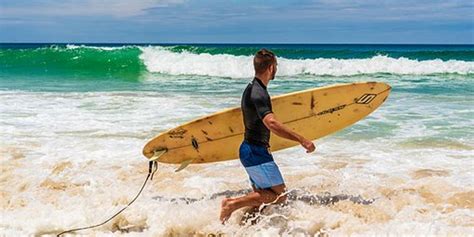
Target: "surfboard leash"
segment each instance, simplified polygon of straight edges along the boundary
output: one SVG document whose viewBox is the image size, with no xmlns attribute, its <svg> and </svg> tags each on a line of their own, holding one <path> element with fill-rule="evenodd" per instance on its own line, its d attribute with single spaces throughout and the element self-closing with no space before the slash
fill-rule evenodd
<svg viewBox="0 0 474 237">
<path fill-rule="evenodd" d="M 127 205 L 112 216 L 103 222 L 99 224 L 84 227 L 67 230 L 57 234 L 57 237 L 59 237 L 64 234 L 78 231 L 88 229 L 90 229 L 101 226 L 113 219 L 121 213 L 137 200 L 137 199 L 141 194 L 145 187 L 148 181 L 149 180 L 153 180 L 153 177 L 156 172 L 158 168 L 157 159 L 156 159 L 149 161 L 148 173 L 146 178 L 138 193 L 133 199 L 132 201 L 127 204 Z"/>
</svg>

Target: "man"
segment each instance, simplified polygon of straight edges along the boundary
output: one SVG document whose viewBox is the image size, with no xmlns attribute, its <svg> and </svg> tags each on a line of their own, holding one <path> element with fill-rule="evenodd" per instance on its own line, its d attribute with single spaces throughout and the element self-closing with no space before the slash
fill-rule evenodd
<svg viewBox="0 0 474 237">
<path fill-rule="evenodd" d="M 253 207 L 254 209 L 265 203 L 280 203 L 286 201 L 285 190 L 285 185 L 278 167 L 275 163 L 272 156 L 269 151 L 269 147 L 270 131 L 278 136 L 298 142 L 306 149 L 308 153 L 315 150 L 314 144 L 309 140 L 294 132 L 276 119 L 272 111 L 272 107 L 270 97 L 267 91 L 267 86 L 270 81 L 274 79 L 277 69 L 277 62 L 274 53 L 265 49 L 261 49 L 256 54 L 253 61 L 255 72 L 255 77 L 251 83 L 247 86 L 243 93 L 241 105 L 245 129 L 245 138 L 239 149 L 240 160 L 248 174 L 254 191 L 242 197 L 234 198 L 226 198 L 222 201 L 220 217 L 221 222 L 224 223 L 231 215 L 234 211 L 243 207 Z"/>
</svg>

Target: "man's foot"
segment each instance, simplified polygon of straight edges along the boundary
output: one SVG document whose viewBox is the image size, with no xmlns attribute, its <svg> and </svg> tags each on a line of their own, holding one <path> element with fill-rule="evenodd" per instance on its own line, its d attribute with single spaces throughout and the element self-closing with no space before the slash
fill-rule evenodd
<svg viewBox="0 0 474 237">
<path fill-rule="evenodd" d="M 221 207 L 220 220 L 222 223 L 223 224 L 229 219 L 231 215 L 234 210 L 232 208 L 230 204 L 231 204 L 232 199 L 230 198 L 224 198 L 221 203 Z"/>
</svg>

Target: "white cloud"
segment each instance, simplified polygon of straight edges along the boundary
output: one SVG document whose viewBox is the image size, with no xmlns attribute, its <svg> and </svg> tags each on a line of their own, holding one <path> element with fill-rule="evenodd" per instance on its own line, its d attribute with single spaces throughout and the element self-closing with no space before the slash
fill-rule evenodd
<svg viewBox="0 0 474 237">
<path fill-rule="evenodd" d="M 133 1 L 125 0 L 87 0 L 83 1 L 79 0 L 65 0 L 63 1 L 43 1 L 43 3 L 26 6 L 20 6 L 0 7 L 0 14 L 3 16 L 13 17 L 28 16 L 104 16 L 125 17 L 139 15 L 143 14 L 147 8 L 158 7 L 165 7 L 183 3 L 187 0 L 137 0 Z"/>
<path fill-rule="evenodd" d="M 330 18 L 336 20 L 345 19 L 357 19 L 375 21 L 412 21 L 416 20 L 423 21 L 427 21 L 431 20 L 435 21 L 464 20 L 474 17 L 474 2 L 467 0 L 397 0 L 368 0 L 364 1 L 352 0 L 306 0 L 301 6 L 295 5 L 290 15 L 297 18 Z"/>
</svg>

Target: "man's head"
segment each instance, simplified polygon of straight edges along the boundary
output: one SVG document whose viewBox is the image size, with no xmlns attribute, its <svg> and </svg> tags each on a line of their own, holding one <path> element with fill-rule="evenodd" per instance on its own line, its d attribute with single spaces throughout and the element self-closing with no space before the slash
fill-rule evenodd
<svg viewBox="0 0 474 237">
<path fill-rule="evenodd" d="M 271 77 L 268 79 L 272 80 L 274 79 L 277 69 L 277 62 L 275 54 L 269 50 L 262 48 L 264 49 L 261 49 L 255 54 L 253 62 L 254 63 L 255 75 L 263 76 L 267 76 Z"/>
</svg>

